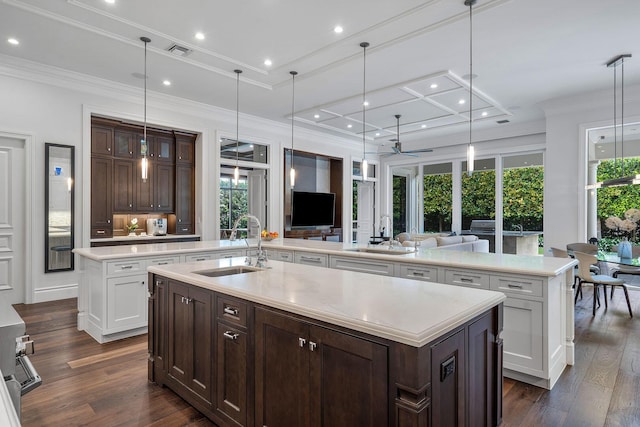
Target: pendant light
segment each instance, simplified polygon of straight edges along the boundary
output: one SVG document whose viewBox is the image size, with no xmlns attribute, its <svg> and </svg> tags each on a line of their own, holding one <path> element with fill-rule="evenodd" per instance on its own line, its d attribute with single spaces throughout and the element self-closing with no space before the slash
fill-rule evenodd
<svg viewBox="0 0 640 427">
<path fill-rule="evenodd" d="M 294 114 L 295 108 L 294 110 L 295 103 L 294 105 L 295 99 L 295 77 L 298 73 L 295 71 L 289 71 L 292 76 L 292 100 L 291 123 L 291 148 L 290 171 L 290 184 L 293 189 L 295 185 L 296 172 L 294 166 Z"/>
<path fill-rule="evenodd" d="M 640 174 L 632 176 L 625 176 L 624 155 L 624 66 L 625 58 L 630 58 L 632 54 L 621 54 L 610 60 L 606 65 L 609 68 L 613 68 L 614 75 L 613 82 L 613 100 L 614 108 L 613 112 L 614 126 L 614 171 L 617 170 L 617 129 L 618 125 L 617 112 L 618 107 L 617 94 L 617 68 L 621 67 L 621 86 L 620 90 L 621 98 L 620 106 L 621 112 L 620 124 L 621 132 L 621 161 L 620 174 L 618 178 L 614 178 L 603 182 L 599 182 L 585 186 L 588 189 L 594 189 L 604 187 L 608 187 L 623 186 L 633 184 L 640 184 Z"/>
<path fill-rule="evenodd" d="M 474 147 L 472 144 L 472 122 L 473 120 L 472 115 L 473 111 L 472 107 L 473 103 L 473 39 L 472 12 L 473 6 L 476 2 L 476 0 L 465 0 L 464 4 L 469 7 L 469 42 L 470 46 L 469 51 L 469 142 L 467 148 L 467 172 L 470 177 L 474 171 L 475 153 Z"/>
<path fill-rule="evenodd" d="M 362 131 L 363 153 L 363 157 L 361 166 L 363 182 L 367 180 L 368 170 L 368 164 L 366 158 L 366 143 L 365 139 L 366 119 L 366 53 L 366 49 L 370 44 L 367 42 L 363 42 L 359 44 L 363 49 L 363 83 L 362 106 Z"/>
<path fill-rule="evenodd" d="M 239 164 L 239 80 L 242 70 L 237 69 L 233 71 L 237 74 L 236 95 L 236 165 L 234 171 L 234 176 L 233 180 L 234 186 L 238 186 L 239 176 L 240 172 L 238 162 Z"/>
<path fill-rule="evenodd" d="M 141 142 L 141 152 L 143 156 L 141 160 L 141 175 L 142 181 L 146 183 L 148 178 L 148 163 L 147 154 L 148 150 L 147 137 L 147 44 L 151 41 L 148 37 L 144 37 L 144 36 L 139 38 L 144 44 L 144 77 L 143 75 L 144 83 L 144 117 L 143 134 L 143 138 Z"/>
</svg>

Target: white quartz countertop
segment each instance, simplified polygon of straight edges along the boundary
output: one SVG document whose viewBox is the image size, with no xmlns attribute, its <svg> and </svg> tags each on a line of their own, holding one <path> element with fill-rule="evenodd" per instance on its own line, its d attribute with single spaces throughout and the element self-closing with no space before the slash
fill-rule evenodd
<svg viewBox="0 0 640 427">
<path fill-rule="evenodd" d="M 138 234 L 135 236 L 118 236 L 107 238 L 96 238 L 90 239 L 90 243 L 99 242 L 126 241 L 147 240 L 160 240 L 158 241 L 166 240 L 186 238 L 198 238 L 201 236 L 196 234 L 184 235 L 171 234 L 161 235 L 157 235 L 155 236 L 151 234 Z"/>
<path fill-rule="evenodd" d="M 303 251 L 334 255 L 408 263 L 424 264 L 454 268 L 474 269 L 494 272 L 520 274 L 548 277 L 554 277 L 577 264 L 577 260 L 551 257 L 469 252 L 437 249 L 420 249 L 416 252 L 399 255 L 391 255 L 363 252 L 355 252 L 351 249 L 363 248 L 367 246 L 356 244 L 296 239 L 276 239 L 262 243 L 264 249 Z M 215 240 L 212 241 L 184 242 L 86 248 L 76 248 L 73 253 L 98 261 L 126 258 L 198 252 L 203 251 L 237 249 L 247 249 L 245 240 L 230 241 L 226 240 Z M 249 244 L 255 248 L 257 243 L 256 239 L 248 239 Z"/>
<path fill-rule="evenodd" d="M 498 292 L 396 278 L 275 261 L 269 261 L 267 270 L 219 277 L 207 277 L 196 272 L 244 264 L 244 256 L 226 259 L 148 267 L 149 271 L 169 278 L 304 316 L 416 347 L 420 347 L 504 301 L 507 297 Z"/>
</svg>

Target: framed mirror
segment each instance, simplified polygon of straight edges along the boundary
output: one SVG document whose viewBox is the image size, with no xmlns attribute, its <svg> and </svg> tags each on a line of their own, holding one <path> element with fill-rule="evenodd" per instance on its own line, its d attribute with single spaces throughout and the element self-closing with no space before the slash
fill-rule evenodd
<svg viewBox="0 0 640 427">
<path fill-rule="evenodd" d="M 74 256 L 72 252 L 74 245 L 74 170 L 75 148 L 71 146 L 49 143 L 45 143 L 45 150 L 45 273 L 74 270 Z"/>
</svg>

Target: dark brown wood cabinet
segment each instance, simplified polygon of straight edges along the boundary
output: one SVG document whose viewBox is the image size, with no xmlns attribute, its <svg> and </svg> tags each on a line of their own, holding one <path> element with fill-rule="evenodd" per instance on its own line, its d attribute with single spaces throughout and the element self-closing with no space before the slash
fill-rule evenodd
<svg viewBox="0 0 640 427">
<path fill-rule="evenodd" d="M 202 405 L 212 407 L 212 394 L 213 318 L 212 293 L 207 290 L 174 281 L 169 281 L 168 298 L 168 350 L 167 355 L 168 377 L 176 381 L 186 388 L 193 398 L 200 400 Z"/>
<path fill-rule="evenodd" d="M 387 346 L 318 326 L 262 308 L 257 308 L 255 327 L 256 353 L 256 425 L 275 426 L 367 426 L 388 425 L 388 406 L 379 402 L 388 402 Z"/>
<path fill-rule="evenodd" d="M 105 222 L 107 218 L 111 223 L 113 214 L 157 213 L 168 214 L 168 233 L 173 234 L 195 234 L 195 135 L 159 129 L 147 129 L 148 180 L 142 181 L 142 159 L 144 153 L 142 149 L 143 132 L 140 126 L 94 117 L 92 121 L 92 166 L 94 158 L 101 158 L 92 169 L 92 200 L 91 219 L 92 237 L 113 237 L 113 226 L 109 224 L 108 231 Z M 110 162 L 109 176 L 110 182 L 106 184 L 105 162 L 108 158 Z"/>
<path fill-rule="evenodd" d="M 113 229 L 112 218 L 113 214 L 112 199 L 112 174 L 113 162 L 111 158 L 97 157 L 92 157 L 91 162 L 91 172 L 92 176 L 91 185 L 91 238 L 113 237 Z"/>
<path fill-rule="evenodd" d="M 391 427 L 496 426 L 502 422 L 502 342 L 499 336 L 502 326 L 502 304 L 493 308 L 421 347 L 416 347 L 372 336 L 169 279 L 150 273 L 149 282 L 149 380 L 169 387 L 220 426 L 387 426 Z"/>
</svg>

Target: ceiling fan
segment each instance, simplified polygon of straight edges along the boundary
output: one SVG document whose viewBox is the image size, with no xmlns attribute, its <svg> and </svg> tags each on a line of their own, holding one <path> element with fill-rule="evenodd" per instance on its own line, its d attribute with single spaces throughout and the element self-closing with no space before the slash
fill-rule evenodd
<svg viewBox="0 0 640 427">
<path fill-rule="evenodd" d="M 391 148 L 393 152 L 379 153 L 382 156 L 389 156 L 398 154 L 405 155 L 413 157 L 418 157 L 416 153 L 422 153 L 431 152 L 434 150 L 429 149 L 402 150 L 402 146 L 400 141 L 399 126 L 399 120 L 401 115 L 397 114 L 393 117 L 395 117 L 397 121 L 397 137 L 389 141 L 394 142 L 394 144 Z"/>
</svg>

